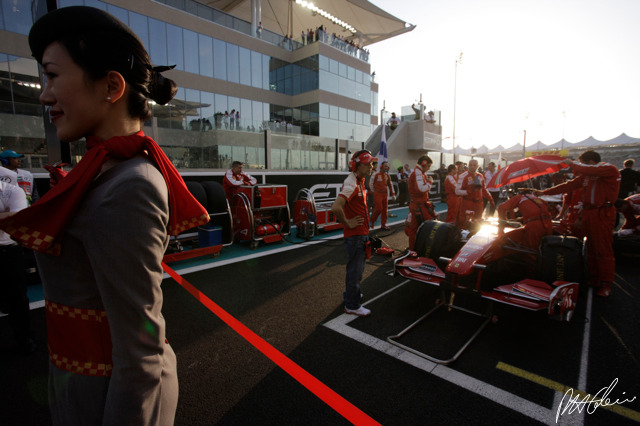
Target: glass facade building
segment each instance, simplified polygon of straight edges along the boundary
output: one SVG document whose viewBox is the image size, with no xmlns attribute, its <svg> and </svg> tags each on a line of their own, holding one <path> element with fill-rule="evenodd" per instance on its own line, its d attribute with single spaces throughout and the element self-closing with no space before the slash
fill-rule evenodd
<svg viewBox="0 0 640 426">
<path fill-rule="evenodd" d="M 340 155 L 351 146 L 362 146 L 377 123 L 377 85 L 371 81 L 368 57 L 358 51 L 346 51 L 326 40 L 306 44 L 284 45 L 276 34 L 266 32 L 259 38 L 251 34 L 251 24 L 197 2 L 184 0 L 136 1 L 58 0 L 58 7 L 77 5 L 93 6 L 110 12 L 132 28 L 144 43 L 154 65 L 176 65 L 174 70 L 165 74 L 180 86 L 176 96 L 167 106 L 153 105 L 153 118 L 145 124 L 145 132 L 156 139 L 179 169 L 226 169 L 232 160 L 245 161 L 250 168 L 342 170 Z M 30 0 L 1 0 L 0 37 L 4 38 L 0 52 L 0 113 L 2 149 L 12 149 L 26 155 L 23 167 L 37 171 L 49 161 L 44 126 L 43 110 L 39 103 L 40 82 L 37 62 L 30 57 L 26 37 L 33 22 Z M 73 144 L 72 161 L 82 155 L 82 144 Z"/>
</svg>

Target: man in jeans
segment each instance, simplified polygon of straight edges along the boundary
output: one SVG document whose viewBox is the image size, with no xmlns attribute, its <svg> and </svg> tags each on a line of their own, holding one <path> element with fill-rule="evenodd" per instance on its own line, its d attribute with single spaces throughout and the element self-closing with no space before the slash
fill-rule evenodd
<svg viewBox="0 0 640 426">
<path fill-rule="evenodd" d="M 361 299 L 360 284 L 364 270 L 369 246 L 369 220 L 366 199 L 365 178 L 371 174 L 372 164 L 375 159 L 368 150 L 361 150 L 354 154 L 349 164 L 351 172 L 344 181 L 341 191 L 332 206 L 332 211 L 338 221 L 344 225 L 344 240 L 348 258 L 346 269 L 346 289 L 343 295 L 345 307 L 345 313 L 361 316 L 368 316 L 372 312 L 361 305 Z"/>
</svg>

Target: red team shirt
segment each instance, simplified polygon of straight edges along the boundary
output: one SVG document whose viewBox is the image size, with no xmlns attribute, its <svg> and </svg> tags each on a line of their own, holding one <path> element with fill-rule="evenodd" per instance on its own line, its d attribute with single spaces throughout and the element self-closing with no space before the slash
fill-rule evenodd
<svg viewBox="0 0 640 426">
<path fill-rule="evenodd" d="M 343 209 L 347 220 L 357 216 L 361 216 L 365 219 L 362 224 L 352 230 L 344 226 L 344 238 L 356 235 L 369 235 L 368 210 L 366 200 L 365 179 L 356 177 L 355 173 L 351 173 L 344 182 L 339 196 L 344 198 L 347 202 Z"/>
</svg>

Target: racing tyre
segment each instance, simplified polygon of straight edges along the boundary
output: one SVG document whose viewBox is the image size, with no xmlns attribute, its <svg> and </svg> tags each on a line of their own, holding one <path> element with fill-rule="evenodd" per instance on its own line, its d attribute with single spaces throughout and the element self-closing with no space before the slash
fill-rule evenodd
<svg viewBox="0 0 640 426">
<path fill-rule="evenodd" d="M 582 240 L 572 236 L 556 235 L 550 235 L 543 237 L 540 247 L 540 252 L 538 258 L 538 270 L 542 276 L 541 279 L 549 284 L 557 280 L 584 283 L 586 275 L 586 257 L 583 251 L 583 244 Z"/>
<path fill-rule="evenodd" d="M 207 208 L 209 213 L 220 213 L 228 211 L 228 203 L 226 198 L 226 194 L 223 187 L 220 183 L 213 181 L 205 181 L 201 183 L 201 184 L 206 194 L 208 203 Z"/>
<path fill-rule="evenodd" d="M 453 257 L 460 247 L 461 234 L 460 229 L 450 223 L 438 221 L 425 221 L 419 227 L 416 235 L 415 250 L 419 256 L 430 258 L 437 261 L 441 257 Z"/>
<path fill-rule="evenodd" d="M 194 196 L 198 202 L 206 208 L 207 208 L 208 204 L 207 194 L 204 188 L 200 182 L 192 181 L 186 181 L 185 184 L 190 193 Z"/>
</svg>

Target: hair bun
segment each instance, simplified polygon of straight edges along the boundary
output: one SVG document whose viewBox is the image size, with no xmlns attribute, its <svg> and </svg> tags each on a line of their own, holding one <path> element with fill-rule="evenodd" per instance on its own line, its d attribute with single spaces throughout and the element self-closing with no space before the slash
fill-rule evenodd
<svg viewBox="0 0 640 426">
<path fill-rule="evenodd" d="M 157 104 L 164 105 L 170 101 L 176 95 L 178 87 L 174 81 L 163 76 L 160 72 L 153 70 L 151 73 L 151 80 L 149 86 L 149 98 L 156 102 Z"/>
</svg>

